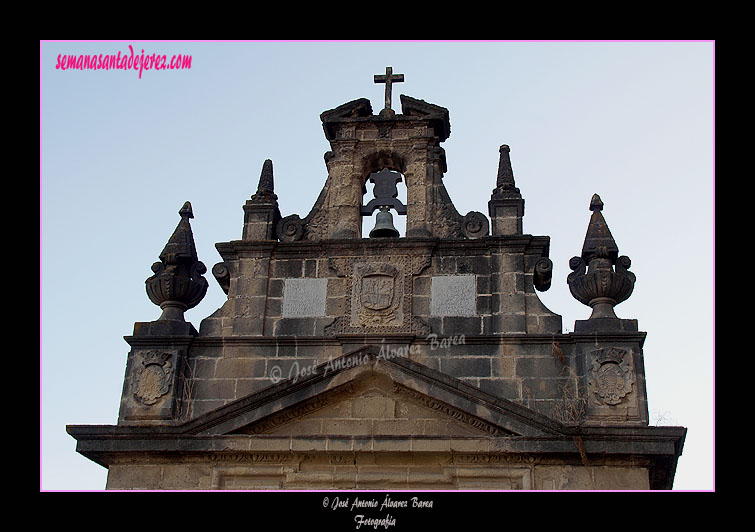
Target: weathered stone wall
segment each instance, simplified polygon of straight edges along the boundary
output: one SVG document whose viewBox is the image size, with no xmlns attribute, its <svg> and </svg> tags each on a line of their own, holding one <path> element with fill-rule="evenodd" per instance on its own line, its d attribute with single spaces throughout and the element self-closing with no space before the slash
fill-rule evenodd
<svg viewBox="0 0 755 532">
<path fill-rule="evenodd" d="M 228 299 L 224 305 L 201 323 L 198 337 L 185 336 L 179 350 L 171 350 L 175 384 L 160 400 L 163 409 L 135 400 L 136 372 L 151 347 L 165 347 L 161 336 L 136 334 L 128 339 L 132 344 L 121 410 L 122 423 L 185 421 L 287 379 L 301 379 L 322 364 L 366 345 L 376 345 L 490 393 L 567 423 L 620 424 L 648 424 L 642 351 L 644 334 L 630 331 L 608 335 L 561 334 L 561 317 L 549 311 L 537 297 L 535 268 L 547 253 L 548 239 L 524 235 L 516 237 L 491 237 L 475 240 L 400 239 L 387 254 L 384 244 L 370 240 L 286 243 L 236 241 L 217 245 L 228 273 Z M 381 279 L 388 284 L 374 294 L 366 288 L 364 279 Z M 606 390 L 604 383 L 610 381 L 617 390 Z M 619 349 L 612 355 L 602 349 Z"/>
<path fill-rule="evenodd" d="M 592 338 L 577 339 L 573 334 L 531 338 L 523 344 L 507 338 L 493 344 L 471 336 L 443 337 L 432 335 L 414 342 L 374 344 L 383 347 L 387 357 L 404 356 L 427 367 L 452 376 L 485 392 L 516 402 L 552 418 L 569 423 L 585 422 L 599 424 L 647 424 L 647 408 L 644 390 L 644 373 L 640 341 L 637 337 L 628 343 L 625 366 L 629 365 L 634 379 L 625 396 L 614 400 L 616 404 L 607 404 L 591 383 L 596 379 L 594 353 L 598 351 Z M 190 351 L 187 364 L 192 378 L 185 393 L 186 404 L 181 408 L 190 418 L 207 412 L 270 386 L 283 379 L 300 380 L 316 371 L 323 371 L 323 366 L 342 355 L 343 346 L 335 340 L 305 339 L 276 341 L 232 338 L 219 340 L 198 339 Z"/>
<path fill-rule="evenodd" d="M 514 401 L 561 421 L 578 422 L 594 415 L 597 421 L 642 423 L 647 421 L 641 345 L 645 335 L 636 333 L 623 336 L 629 354 L 622 370 L 632 372 L 627 394 L 610 406 L 590 388 L 595 369 L 590 353 L 599 347 L 593 338 L 561 334 L 561 317 L 544 308 L 535 291 L 533 269 L 547 249 L 547 239 L 526 237 L 457 242 L 406 239 L 388 256 L 380 243 L 369 241 L 274 244 L 234 242 L 218 246 L 231 273 L 227 303 L 214 314 L 203 321 L 187 355 L 188 385 L 182 396 L 190 403 L 181 410 L 188 417 L 196 416 L 260 390 L 283 379 L 301 379 L 319 365 L 365 345 L 376 345 L 498 396 Z M 368 274 L 394 274 L 392 289 L 396 309 L 388 320 L 377 311 L 375 319 L 360 317 L 360 272 Z M 600 339 L 613 346 L 613 338 Z"/>
<path fill-rule="evenodd" d="M 464 453 L 399 453 L 377 447 L 376 452 L 295 452 L 216 455 L 212 457 L 184 457 L 179 460 L 160 458 L 153 461 L 141 459 L 137 462 L 124 461 L 110 466 L 107 489 L 218 489 L 379 489 L 438 490 L 457 489 L 536 490 L 649 490 L 648 468 L 628 460 L 599 463 L 594 465 L 566 464 L 560 459 L 545 460 L 534 456 L 527 457 L 503 455 L 484 456 Z"/>
</svg>

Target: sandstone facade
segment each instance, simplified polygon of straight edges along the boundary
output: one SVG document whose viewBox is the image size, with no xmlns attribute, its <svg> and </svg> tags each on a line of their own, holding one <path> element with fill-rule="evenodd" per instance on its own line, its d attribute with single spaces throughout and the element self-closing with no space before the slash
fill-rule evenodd
<svg viewBox="0 0 755 532">
<path fill-rule="evenodd" d="M 451 134 L 448 109 L 401 95 L 401 114 L 387 107 L 375 115 L 367 99 L 355 100 L 320 115 L 331 150 L 324 155 L 329 177 L 308 215 L 282 215 L 274 189 L 273 162 L 265 161 L 257 190 L 244 205 L 242 239 L 216 244 L 222 260 L 211 271 L 228 300 L 196 328 L 183 320 L 183 312 L 198 302 L 207 290 L 206 268 L 197 258 L 190 226 L 191 204 L 184 205 L 178 226 L 147 281 L 148 296 L 164 310 L 159 320 L 134 324 L 117 426 L 69 425 L 79 452 L 109 469 L 108 489 L 670 489 L 685 436 L 684 427 L 649 427 L 643 356 L 645 333 L 638 330 L 637 321 L 617 318 L 612 308 L 631 295 L 635 279 L 604 221 L 602 200 L 595 194 L 582 254 L 570 261 L 569 287 L 576 298 L 594 309 L 590 319 L 577 322 L 573 333 L 563 334 L 561 316 L 544 307 L 536 292 L 550 288 L 552 276 L 548 237 L 523 234 L 524 200 L 515 184 L 508 145 L 501 146 L 498 172 L 486 214 L 457 212 L 443 184 L 445 153 L 440 144 Z M 370 177 L 388 169 L 406 188 L 406 234 L 398 238 L 363 238 L 360 222 L 375 202 L 404 215 L 391 194 L 376 191 L 372 205 L 366 194 Z"/>
</svg>

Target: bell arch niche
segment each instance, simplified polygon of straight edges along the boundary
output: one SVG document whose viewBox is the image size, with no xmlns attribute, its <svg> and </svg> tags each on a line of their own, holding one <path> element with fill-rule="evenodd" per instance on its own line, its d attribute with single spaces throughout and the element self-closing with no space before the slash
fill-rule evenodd
<svg viewBox="0 0 755 532">
<path fill-rule="evenodd" d="M 406 237 L 407 193 L 407 182 L 404 174 L 405 164 L 405 158 L 400 155 L 390 152 L 375 152 L 364 157 L 361 167 L 362 181 L 362 204 L 360 208 L 360 213 L 362 217 L 361 232 L 362 238 Z"/>
<path fill-rule="evenodd" d="M 489 234 L 489 222 L 483 214 L 475 211 L 462 216 L 455 208 L 443 183 L 443 176 L 447 169 L 445 151 L 440 145 L 450 134 L 448 110 L 401 94 L 402 114 L 386 113 L 373 114 L 370 102 L 366 99 L 355 100 L 320 114 L 325 134 L 331 149 L 323 155 L 329 176 L 310 214 L 303 218 L 296 214 L 283 217 L 277 225 L 276 236 L 282 241 L 310 241 L 367 238 L 377 219 L 366 224 L 362 209 L 373 197 L 370 175 L 383 170 L 395 171 L 402 175 L 397 191 L 406 193 L 398 198 L 406 208 L 406 216 L 391 213 L 395 223 L 406 222 L 399 235 L 409 238 L 448 238 L 461 239 L 480 238 Z"/>
</svg>

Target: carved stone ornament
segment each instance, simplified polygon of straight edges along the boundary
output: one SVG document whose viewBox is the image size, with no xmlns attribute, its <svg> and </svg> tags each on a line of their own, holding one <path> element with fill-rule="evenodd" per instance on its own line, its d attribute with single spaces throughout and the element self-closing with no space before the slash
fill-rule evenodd
<svg viewBox="0 0 755 532">
<path fill-rule="evenodd" d="M 631 267 L 631 260 L 626 256 L 618 256 L 618 248 L 602 215 L 603 203 L 596 193 L 591 200 L 590 209 L 593 213 L 588 228 L 581 256 L 575 256 L 569 262 L 569 266 L 573 271 L 567 277 L 567 283 L 574 298 L 593 309 L 590 319 L 601 318 L 617 318 L 613 308 L 631 296 L 635 282 L 635 275 L 627 270 Z"/>
<path fill-rule="evenodd" d="M 208 288 L 208 281 L 202 276 L 207 270 L 204 264 L 198 259 L 193 236 L 189 221 L 193 216 L 191 204 L 187 201 L 179 212 L 181 219 L 174 232 L 159 257 L 161 262 L 155 262 L 152 266 L 153 275 L 144 282 L 149 299 L 163 310 L 160 320 L 175 320 L 184 321 L 183 312 L 197 305 L 204 297 Z"/>
<path fill-rule="evenodd" d="M 284 242 L 291 242 L 301 240 L 304 233 L 304 222 L 298 215 L 294 214 L 282 218 L 278 223 L 276 228 L 279 239 Z"/>
<path fill-rule="evenodd" d="M 548 257 L 541 257 L 535 264 L 533 272 L 533 281 L 535 288 L 539 291 L 546 291 L 550 288 L 551 284 L 553 269 L 553 263 Z"/>
<path fill-rule="evenodd" d="M 212 271 L 213 276 L 215 277 L 224 293 L 228 294 L 229 289 L 230 285 L 230 271 L 227 264 L 224 262 L 219 262 L 213 266 Z"/>
<path fill-rule="evenodd" d="M 412 283 L 412 276 L 417 275 L 431 264 L 431 255 L 398 255 L 374 257 L 374 262 L 355 257 L 329 258 L 328 267 L 340 277 L 346 278 L 348 287 L 345 312 L 325 328 L 326 335 L 377 333 L 413 333 L 423 335 L 429 334 L 430 326 L 418 317 L 411 315 Z"/>
<path fill-rule="evenodd" d="M 488 235 L 489 231 L 489 223 L 487 218 L 481 213 L 477 211 L 471 211 L 464 216 L 463 226 L 464 234 L 466 237 L 471 239 L 480 238 Z"/>
<path fill-rule="evenodd" d="M 627 365 L 626 358 L 627 350 L 612 347 L 598 350 L 591 353 L 593 360 L 588 383 L 592 392 L 596 394 L 605 405 L 616 405 L 621 403 L 625 396 L 629 394 L 635 381 L 632 370 Z"/>
<path fill-rule="evenodd" d="M 403 314 L 400 309 L 403 298 L 403 276 L 399 268 L 389 263 L 356 263 L 354 273 L 355 284 L 354 285 L 353 300 L 356 304 L 352 308 L 354 312 L 352 319 L 355 325 L 372 326 L 399 325 L 403 324 Z"/>
<path fill-rule="evenodd" d="M 133 383 L 134 389 L 134 397 L 141 403 L 148 406 L 154 405 L 163 395 L 167 394 L 170 389 L 172 380 L 173 366 L 170 361 L 172 353 L 154 350 L 150 350 L 142 355 L 141 360 L 136 369 Z"/>
</svg>

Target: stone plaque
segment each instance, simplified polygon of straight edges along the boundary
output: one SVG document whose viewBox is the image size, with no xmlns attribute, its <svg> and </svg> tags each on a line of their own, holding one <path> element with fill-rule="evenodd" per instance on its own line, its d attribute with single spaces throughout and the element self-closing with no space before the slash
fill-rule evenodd
<svg viewBox="0 0 755 532">
<path fill-rule="evenodd" d="M 430 311 L 432 316 L 476 316 L 476 298 L 475 275 L 449 275 L 447 276 L 433 276 L 431 282 L 431 288 Z"/>
<path fill-rule="evenodd" d="M 327 284 L 327 279 L 309 279 L 289 278 L 284 280 L 283 300 L 282 309 L 282 317 L 286 318 L 307 317 L 325 317 Z"/>
</svg>

